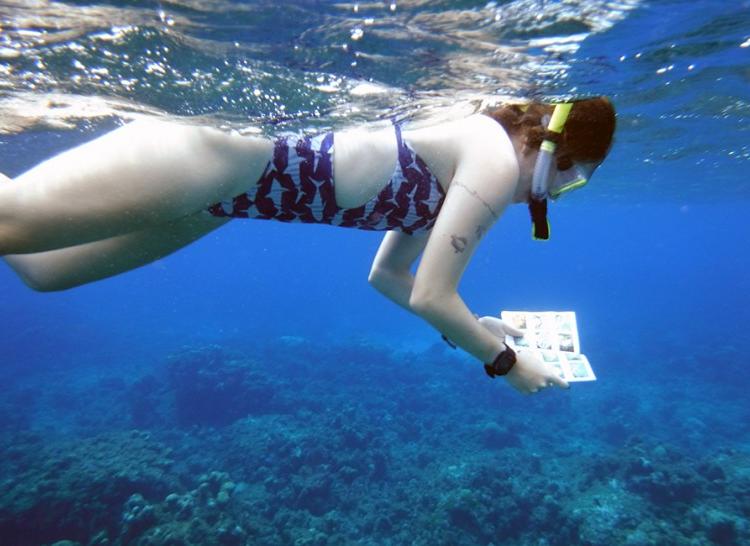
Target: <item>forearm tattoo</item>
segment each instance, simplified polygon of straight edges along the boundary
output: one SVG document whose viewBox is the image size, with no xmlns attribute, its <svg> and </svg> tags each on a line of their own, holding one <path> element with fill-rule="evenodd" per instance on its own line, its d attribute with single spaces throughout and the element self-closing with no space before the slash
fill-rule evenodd
<svg viewBox="0 0 750 546">
<path fill-rule="evenodd" d="M 494 219 L 498 219 L 498 215 L 489 204 L 489 203 L 480 196 L 476 190 L 465 185 L 459 181 L 455 180 L 451 184 L 451 186 L 456 186 L 462 188 L 468 192 L 472 196 L 479 200 L 492 216 Z"/>
<path fill-rule="evenodd" d="M 465 250 L 468 242 L 466 238 L 461 236 L 451 235 L 451 244 L 454 250 L 454 253 L 463 253 Z"/>
<path fill-rule="evenodd" d="M 478 225 L 475 231 L 475 235 L 477 240 L 480 240 L 484 234 L 487 228 L 483 225 Z"/>
</svg>

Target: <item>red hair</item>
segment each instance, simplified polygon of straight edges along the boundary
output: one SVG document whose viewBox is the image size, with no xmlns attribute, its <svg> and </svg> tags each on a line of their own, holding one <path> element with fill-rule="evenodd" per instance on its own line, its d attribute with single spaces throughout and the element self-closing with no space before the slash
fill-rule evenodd
<svg viewBox="0 0 750 546">
<path fill-rule="evenodd" d="M 564 169 L 569 168 L 571 162 L 601 162 L 606 156 L 611 146 L 616 125 L 615 111 L 611 102 L 605 97 L 598 97 L 574 101 L 556 150 L 558 168 Z M 488 116 L 500 123 L 510 136 L 521 135 L 525 145 L 534 150 L 538 149 L 545 135 L 547 125 L 543 123 L 543 117 L 552 114 L 555 105 L 539 103 L 531 103 L 527 105 L 511 104 L 483 112 Z"/>
</svg>

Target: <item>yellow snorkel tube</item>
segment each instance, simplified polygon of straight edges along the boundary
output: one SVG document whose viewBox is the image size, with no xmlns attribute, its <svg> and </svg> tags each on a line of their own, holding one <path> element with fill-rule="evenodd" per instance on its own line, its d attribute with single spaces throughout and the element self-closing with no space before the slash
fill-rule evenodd
<svg viewBox="0 0 750 546">
<path fill-rule="evenodd" d="M 548 188 L 552 163 L 557 145 L 557 141 L 562 132 L 573 105 L 572 103 L 562 103 L 556 105 L 547 127 L 545 138 L 541 143 L 535 166 L 532 183 L 532 198 L 538 200 L 546 199 L 548 195 Z"/>
<path fill-rule="evenodd" d="M 556 147 L 573 105 L 572 103 L 560 103 L 555 105 L 553 113 L 548 124 L 544 140 L 542 141 L 536 161 L 532 180 L 531 197 L 529 201 L 529 208 L 532 220 L 532 237 L 536 240 L 548 240 L 550 228 L 547 216 L 547 200 L 552 164 Z"/>
</svg>

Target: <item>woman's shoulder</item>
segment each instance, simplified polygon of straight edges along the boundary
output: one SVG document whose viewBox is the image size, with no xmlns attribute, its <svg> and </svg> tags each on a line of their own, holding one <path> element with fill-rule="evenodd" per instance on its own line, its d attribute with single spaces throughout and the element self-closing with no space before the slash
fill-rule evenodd
<svg viewBox="0 0 750 546">
<path fill-rule="evenodd" d="M 488 169 L 516 169 L 517 165 L 513 144 L 502 126 L 490 117 L 482 114 L 474 114 L 467 117 L 407 131 L 404 135 L 420 156 L 424 158 L 428 165 L 450 163 L 453 175 L 457 170 L 480 171 Z"/>
<path fill-rule="evenodd" d="M 482 114 L 474 114 L 467 117 L 408 130 L 404 134 L 410 143 L 437 148 L 444 153 L 452 150 L 460 153 L 481 151 L 486 145 L 495 150 L 499 146 L 505 149 L 512 149 L 512 145 L 508 136 L 502 126 L 490 117 Z"/>
</svg>

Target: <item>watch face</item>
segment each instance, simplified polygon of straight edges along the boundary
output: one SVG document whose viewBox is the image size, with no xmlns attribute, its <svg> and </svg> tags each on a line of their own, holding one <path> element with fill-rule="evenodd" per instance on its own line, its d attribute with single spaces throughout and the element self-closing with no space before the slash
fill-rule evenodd
<svg viewBox="0 0 750 546">
<path fill-rule="evenodd" d="M 491 364 L 485 364 L 484 367 L 487 375 L 493 378 L 499 375 L 506 375 L 512 368 L 516 361 L 516 355 L 512 348 L 506 346 L 506 349 L 499 354 Z"/>
<path fill-rule="evenodd" d="M 495 362 L 495 366 L 496 372 L 500 375 L 504 375 L 508 373 L 514 364 L 516 360 L 515 355 L 506 350 L 498 357 Z"/>
<path fill-rule="evenodd" d="M 507 374 L 516 362 L 516 356 L 514 351 L 510 348 L 507 348 L 499 354 L 493 363 L 494 372 L 498 375 L 503 375 Z"/>
</svg>

